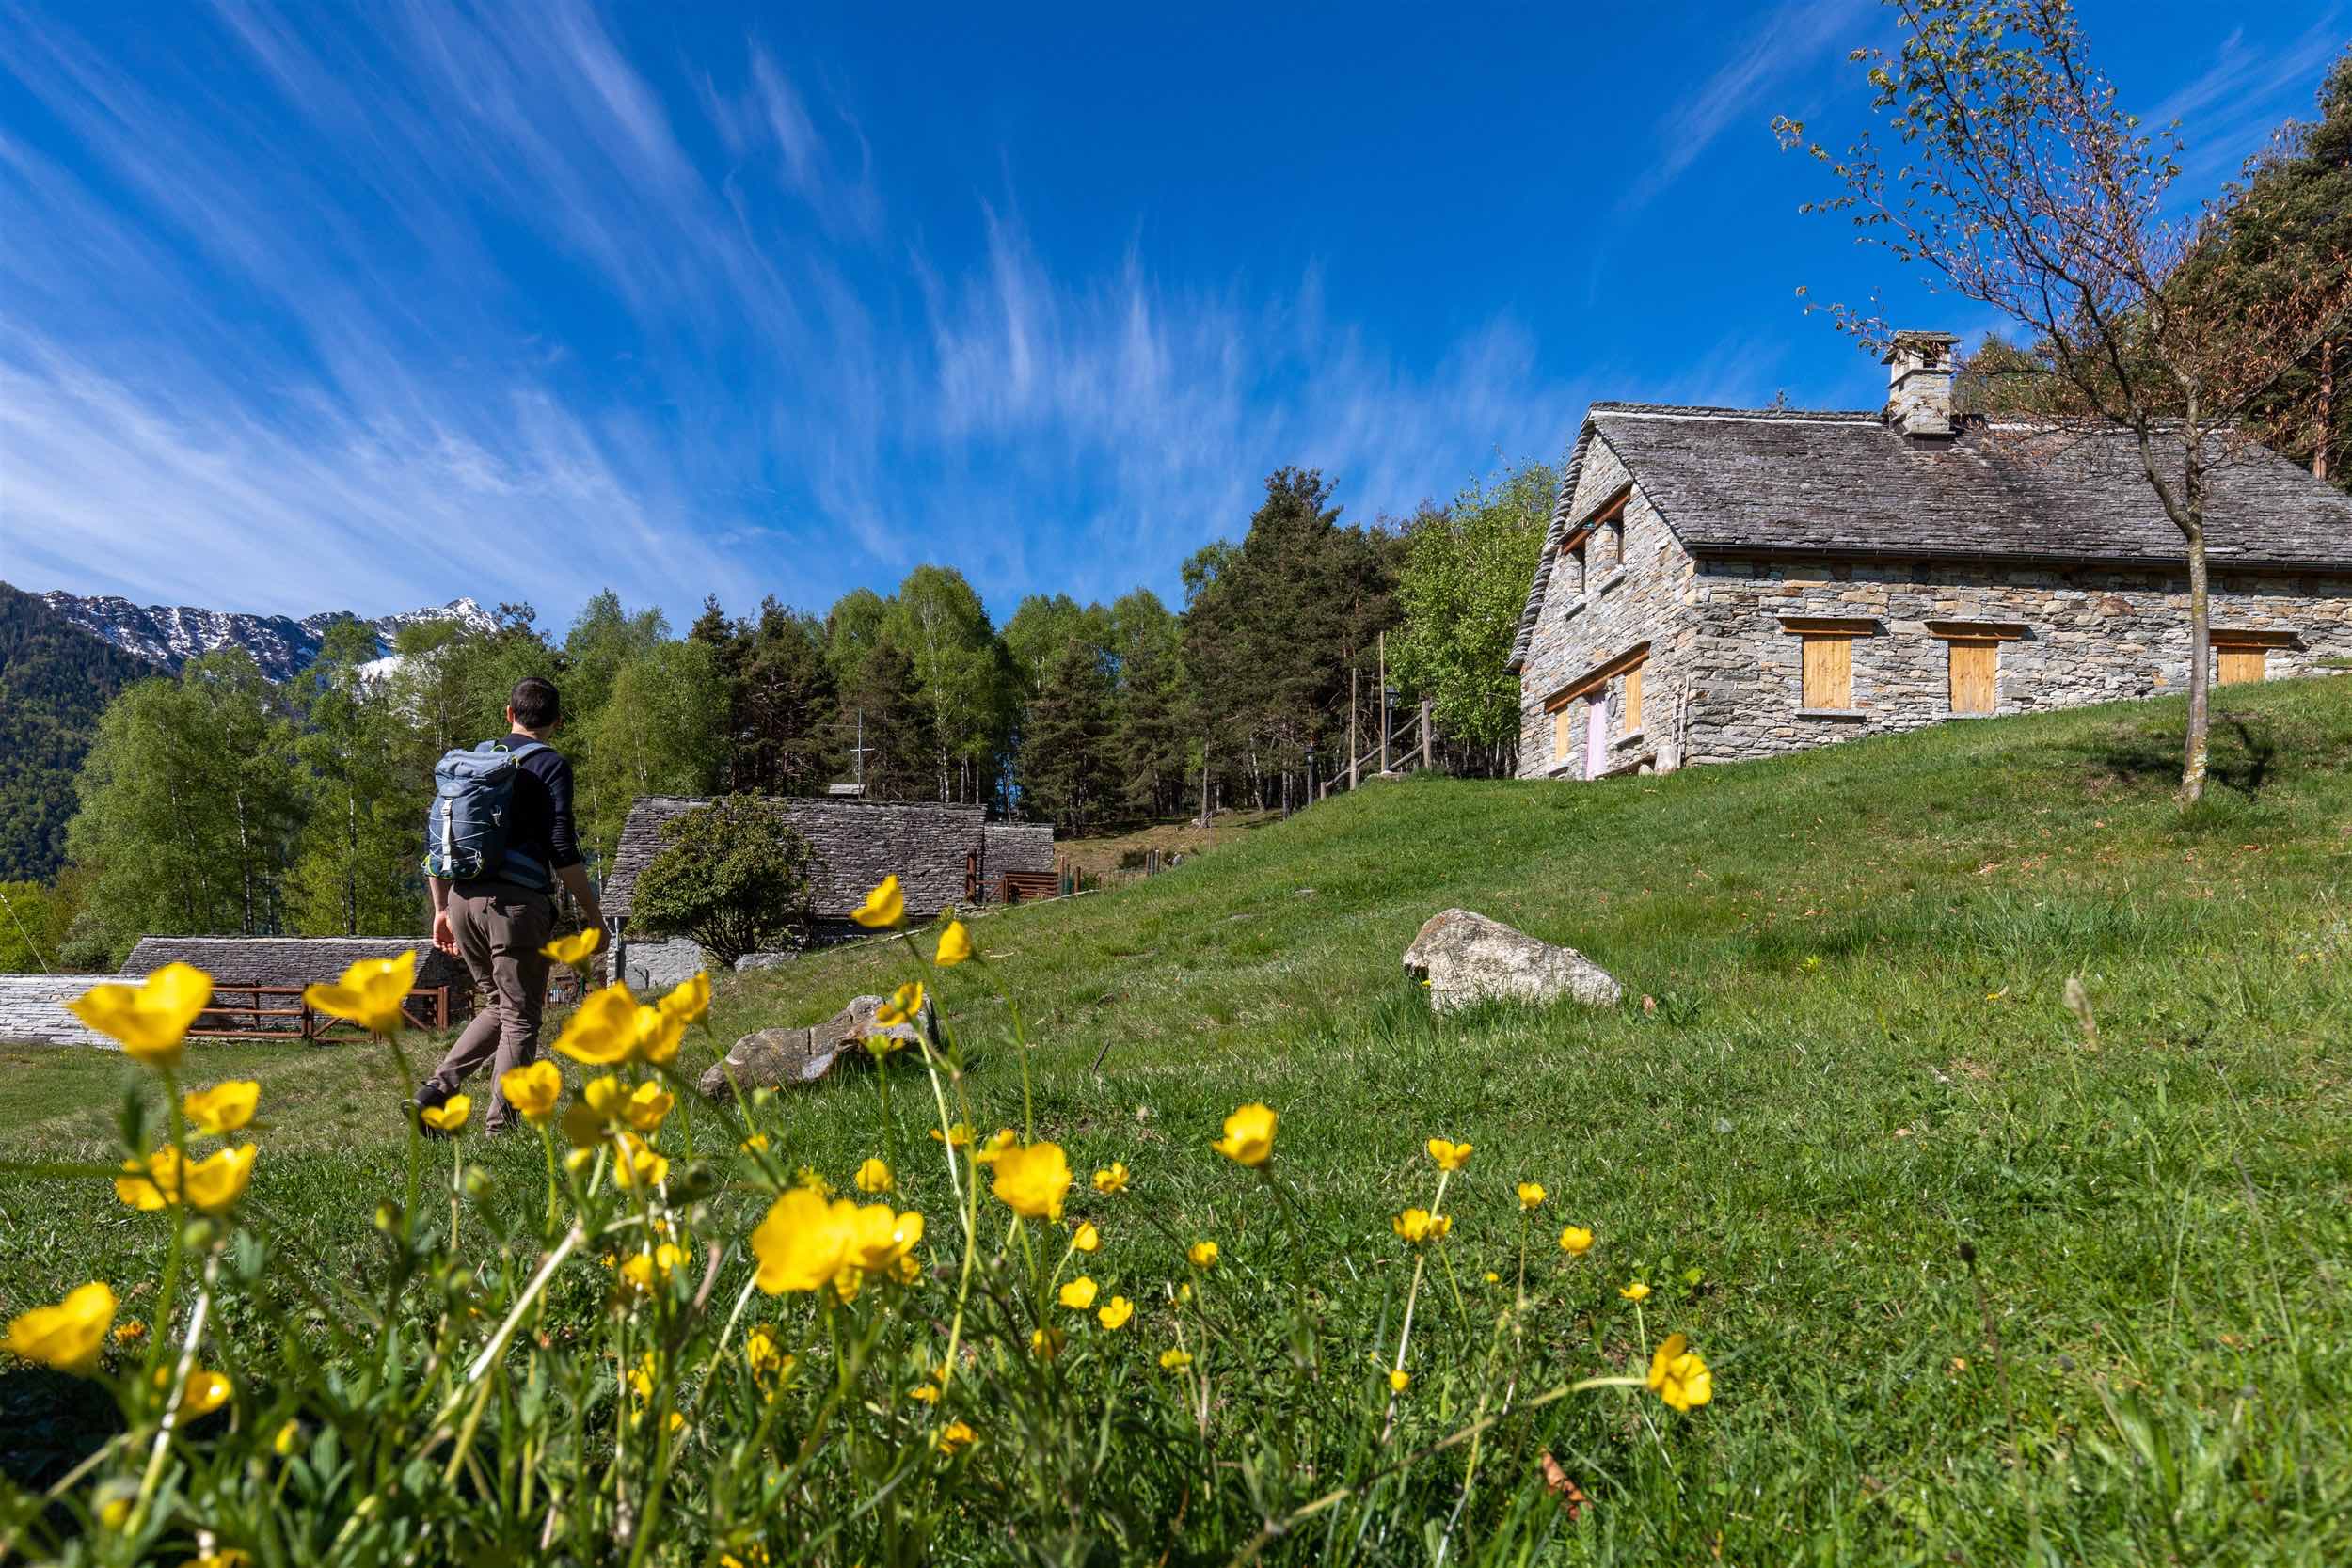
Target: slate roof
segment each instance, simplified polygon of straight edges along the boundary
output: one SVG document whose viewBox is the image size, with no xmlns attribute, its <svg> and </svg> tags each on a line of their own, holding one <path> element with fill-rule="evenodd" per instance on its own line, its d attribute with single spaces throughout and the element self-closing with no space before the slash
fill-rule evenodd
<svg viewBox="0 0 2352 1568">
<path fill-rule="evenodd" d="M 1999 561 L 2060 564 L 2170 565 L 2182 560 L 2182 539 L 2151 491 L 2129 433 L 2108 428 L 2066 429 L 1968 420 L 1952 438 L 1907 438 L 1874 412 L 1769 411 L 1596 403 L 1586 417 L 1512 653 L 1514 670 L 1525 659 L 1557 545 L 1575 520 L 1566 515 L 1585 450 L 1597 438 L 1609 447 L 1692 553 Z M 2226 453 L 2217 444 L 2208 513 L 2208 553 L 2213 564 L 2352 575 L 2352 499 L 2259 445 Z"/>
</svg>

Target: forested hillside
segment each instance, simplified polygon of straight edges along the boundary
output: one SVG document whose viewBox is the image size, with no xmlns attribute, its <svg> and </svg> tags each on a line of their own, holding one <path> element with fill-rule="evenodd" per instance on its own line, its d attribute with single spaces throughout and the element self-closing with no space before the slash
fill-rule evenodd
<svg viewBox="0 0 2352 1568">
<path fill-rule="evenodd" d="M 0 582 L 0 880 L 44 880 L 56 875 L 64 861 L 67 827 L 75 807 L 74 780 L 104 707 L 125 684 L 153 671 L 140 661 L 113 648 L 60 617 L 34 595 Z"/>
</svg>

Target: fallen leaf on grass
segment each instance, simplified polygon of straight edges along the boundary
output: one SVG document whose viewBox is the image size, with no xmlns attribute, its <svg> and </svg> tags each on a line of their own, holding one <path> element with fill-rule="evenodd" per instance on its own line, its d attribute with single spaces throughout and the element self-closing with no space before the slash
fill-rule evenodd
<svg viewBox="0 0 2352 1568">
<path fill-rule="evenodd" d="M 1548 1449 L 1538 1455 L 1547 1486 L 1559 1498 L 1559 1505 L 1570 1520 L 1578 1518 L 1589 1501 L 1576 1482 L 1565 1472 Z"/>
</svg>

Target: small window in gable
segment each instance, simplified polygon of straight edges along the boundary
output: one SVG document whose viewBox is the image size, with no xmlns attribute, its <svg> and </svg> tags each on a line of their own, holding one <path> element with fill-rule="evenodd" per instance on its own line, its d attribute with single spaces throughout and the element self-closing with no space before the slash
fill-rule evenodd
<svg viewBox="0 0 2352 1568">
<path fill-rule="evenodd" d="M 1605 567 L 1613 572 L 1623 568 L 1626 562 L 1625 546 L 1625 527 L 1623 515 L 1609 519 L 1602 531 L 1605 544 Z"/>
<path fill-rule="evenodd" d="M 1580 598 L 1585 594 L 1588 585 L 1587 569 L 1587 543 L 1580 540 L 1569 552 L 1569 586 L 1573 594 Z"/>
</svg>

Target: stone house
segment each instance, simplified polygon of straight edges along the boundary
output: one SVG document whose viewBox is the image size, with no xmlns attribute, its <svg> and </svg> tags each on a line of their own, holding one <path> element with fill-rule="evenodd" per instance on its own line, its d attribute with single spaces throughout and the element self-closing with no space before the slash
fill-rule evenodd
<svg viewBox="0 0 2352 1568">
<path fill-rule="evenodd" d="M 2128 434 L 1956 415 L 1951 334 L 1900 333 L 1889 353 L 1890 396 L 1883 411 L 1811 412 L 1597 403 L 1587 411 L 1510 656 L 1521 689 L 1521 778 L 1592 778 L 1766 755 L 1964 717 L 2024 712 L 2179 690 L 2187 683 L 2187 593 L 2183 542 L 2151 490 Z M 2217 451 L 2207 524 L 2215 677 L 2221 684 L 2309 674 L 2352 656 L 2352 499 L 2265 448 Z"/>
</svg>

